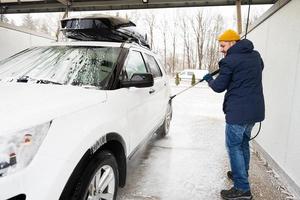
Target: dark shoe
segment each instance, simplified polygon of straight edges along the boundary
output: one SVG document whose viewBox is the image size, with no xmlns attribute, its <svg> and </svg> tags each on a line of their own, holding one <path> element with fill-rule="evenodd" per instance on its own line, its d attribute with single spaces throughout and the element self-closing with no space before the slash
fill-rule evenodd
<svg viewBox="0 0 300 200">
<path fill-rule="evenodd" d="M 231 180 L 233 180 L 233 176 L 232 171 L 228 171 L 227 173 L 227 177 Z"/>
<path fill-rule="evenodd" d="M 252 195 L 250 190 L 245 192 L 242 191 L 234 188 L 233 186 L 230 190 L 222 190 L 221 193 L 221 197 L 226 200 L 250 200 L 252 199 Z"/>
</svg>

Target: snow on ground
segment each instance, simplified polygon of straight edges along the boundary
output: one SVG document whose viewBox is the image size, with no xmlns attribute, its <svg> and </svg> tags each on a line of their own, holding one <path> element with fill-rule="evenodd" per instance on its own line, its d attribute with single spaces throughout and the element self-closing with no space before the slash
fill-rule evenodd
<svg viewBox="0 0 300 200">
<path fill-rule="evenodd" d="M 120 190 L 118 198 L 122 200 L 195 200 L 203 199 L 216 200 L 221 199 L 219 193 L 222 189 L 230 188 L 232 183 L 227 179 L 225 175 L 228 169 L 228 161 L 225 147 L 224 126 L 224 117 L 222 110 L 223 94 L 214 93 L 205 83 L 202 83 L 174 98 L 173 103 L 173 117 L 169 134 L 166 138 L 158 140 L 155 136 L 129 163 L 127 184 L 126 187 Z M 252 158 L 250 175 L 254 196 L 256 200 L 284 200 L 287 195 L 283 194 L 277 188 L 281 186 L 277 184 L 273 177 L 269 175 L 265 167 L 254 154 Z M 175 94 L 189 86 L 189 82 L 182 83 L 178 86 L 172 83 L 172 93 Z"/>
</svg>

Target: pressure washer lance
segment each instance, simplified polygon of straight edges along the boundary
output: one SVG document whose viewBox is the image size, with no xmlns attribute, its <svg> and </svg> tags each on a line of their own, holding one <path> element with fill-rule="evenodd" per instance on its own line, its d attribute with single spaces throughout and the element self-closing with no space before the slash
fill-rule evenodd
<svg viewBox="0 0 300 200">
<path fill-rule="evenodd" d="M 170 101 L 171 100 L 178 95 L 192 88 L 198 84 L 204 81 L 204 79 L 202 79 L 200 80 L 193 85 L 185 89 L 174 95 L 170 97 Z M 211 76 L 213 76 L 219 73 L 220 70 L 219 69 L 217 70 L 212 73 L 211 72 Z"/>
<path fill-rule="evenodd" d="M 192 88 L 196 85 L 204 81 L 204 79 L 202 79 L 200 80 L 193 85 L 187 88 L 172 96 L 171 96 L 169 101 L 170 101 L 177 96 L 186 91 Z M 259 124 L 259 128 L 257 134 L 253 137 L 248 140 L 250 141 L 254 139 L 259 135 L 261 128 L 261 121 Z M 219 73 L 220 70 L 219 69 L 211 73 L 211 76 L 213 76 Z"/>
</svg>

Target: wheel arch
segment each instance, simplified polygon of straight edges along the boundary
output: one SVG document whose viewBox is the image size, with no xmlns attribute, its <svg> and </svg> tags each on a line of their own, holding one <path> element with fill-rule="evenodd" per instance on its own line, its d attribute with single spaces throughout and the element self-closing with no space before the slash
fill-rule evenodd
<svg viewBox="0 0 300 200">
<path fill-rule="evenodd" d="M 120 187 L 124 187 L 126 182 L 127 163 L 127 159 L 126 157 L 127 153 L 126 144 L 124 140 L 119 134 L 115 133 L 109 133 L 106 135 L 107 141 L 107 142 L 100 147 L 97 151 L 97 152 L 103 150 L 108 150 L 114 155 L 116 159 L 118 164 L 119 178 L 119 185 Z"/>
<path fill-rule="evenodd" d="M 126 157 L 127 153 L 126 144 L 122 136 L 117 133 L 112 132 L 108 133 L 100 138 L 86 151 L 77 164 L 67 182 L 60 196 L 59 200 L 69 200 L 71 195 L 76 189 L 76 184 L 78 181 L 80 176 L 88 164 L 92 159 L 98 153 L 104 150 L 110 151 L 115 157 L 118 165 L 119 179 L 119 186 L 124 187 L 126 182 L 127 168 L 127 159 Z"/>
</svg>

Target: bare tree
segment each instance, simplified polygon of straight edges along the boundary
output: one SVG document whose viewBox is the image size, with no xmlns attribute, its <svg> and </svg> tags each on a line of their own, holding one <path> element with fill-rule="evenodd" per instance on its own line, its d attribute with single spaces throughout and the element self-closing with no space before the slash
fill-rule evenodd
<svg viewBox="0 0 300 200">
<path fill-rule="evenodd" d="M 176 10 L 175 19 L 174 17 L 173 22 L 168 29 L 169 30 L 170 40 L 171 40 L 169 44 L 171 46 L 170 51 L 170 56 L 167 60 L 167 61 L 171 67 L 170 71 L 174 76 L 175 71 L 177 71 L 178 67 L 178 60 L 179 62 L 178 54 L 177 50 L 179 49 L 178 32 L 179 25 L 178 21 L 178 10 Z"/>
<path fill-rule="evenodd" d="M 207 43 L 207 52 L 206 56 L 207 62 L 207 68 L 210 72 L 215 71 L 218 67 L 218 62 L 220 58 L 220 56 L 217 38 L 218 36 L 221 32 L 223 28 L 224 20 L 222 16 L 220 15 L 215 15 L 217 16 L 213 16 L 213 17 L 210 24 L 213 24 L 212 28 L 209 31 L 210 38 L 209 39 Z"/>
<path fill-rule="evenodd" d="M 145 20 L 147 25 L 148 25 L 150 38 L 150 48 L 153 49 L 154 49 L 153 41 L 154 37 L 155 20 L 155 16 L 153 12 L 152 13 L 145 16 Z"/>
<path fill-rule="evenodd" d="M 253 25 L 256 21 L 265 11 L 266 10 L 254 9 L 256 10 L 251 10 L 250 13 L 249 20 L 249 24 L 248 24 L 249 26 Z M 248 14 L 248 9 L 246 12 L 242 13 L 242 30 L 245 34 L 246 29 Z M 235 27 L 237 23 L 237 17 L 235 13 L 233 16 L 233 20 L 232 24 L 234 28 Z"/>
<path fill-rule="evenodd" d="M 187 61 L 187 68 L 190 68 L 191 66 L 191 55 L 190 48 L 191 50 L 190 44 L 190 40 L 189 27 L 187 23 L 187 19 L 184 15 L 181 19 L 181 28 L 183 35 L 183 41 L 184 45 L 183 52 L 183 69 L 185 69 L 185 61 Z"/>
<path fill-rule="evenodd" d="M 49 30 L 47 25 L 45 21 L 44 20 L 40 28 L 40 31 L 46 34 L 49 34 Z"/>
<path fill-rule="evenodd" d="M 176 72 L 175 71 L 176 63 L 176 51 L 177 45 L 176 47 L 177 42 L 176 44 L 177 34 L 176 35 L 177 31 L 176 32 L 178 25 L 177 20 L 175 18 L 173 26 L 172 41 L 173 39 L 172 44 L 172 49 L 173 47 L 172 53 L 172 73 Z"/>
<path fill-rule="evenodd" d="M 164 17 L 164 19 L 161 23 L 161 25 L 162 29 L 160 29 L 161 31 L 163 42 L 163 55 L 164 65 L 167 69 L 167 37 L 168 25 L 168 20 L 167 22 L 166 17 Z M 167 72 L 171 72 L 171 69 L 168 68 L 167 70 L 169 71 Z"/>
<path fill-rule="evenodd" d="M 186 40 L 185 39 L 185 44 L 187 56 L 187 62 L 188 68 L 191 68 L 192 63 L 191 60 L 191 44 L 190 33 L 188 30 Z"/>
<path fill-rule="evenodd" d="M 187 32 L 187 36 L 185 42 L 187 57 L 187 62 L 188 68 L 192 68 L 192 49 L 193 49 L 191 45 L 192 41 L 191 43 L 191 38 L 190 31 L 188 31 Z M 187 28 L 189 30 L 190 28 L 188 25 Z"/>
<path fill-rule="evenodd" d="M 10 22 L 9 21 L 7 17 L 3 14 L 1 14 L 0 17 L 0 21 L 6 23 Z"/>
<path fill-rule="evenodd" d="M 182 69 L 185 69 L 185 63 L 186 49 L 186 44 L 185 46 L 186 42 L 187 39 L 186 38 L 187 33 L 185 32 L 187 32 L 186 27 L 186 23 L 183 23 L 183 25 L 181 26 L 183 33 L 183 44 L 184 42 L 183 51 L 182 65 Z M 184 20 L 182 21 L 184 22 Z"/>
<path fill-rule="evenodd" d="M 190 53 L 189 52 L 190 58 L 190 68 L 194 69 L 198 68 L 196 67 L 197 65 L 197 60 L 194 46 L 191 44 L 193 44 L 191 40 L 189 41 L 190 45 L 190 49 L 189 47 Z"/>
<path fill-rule="evenodd" d="M 196 65 L 198 64 L 198 69 L 202 69 L 203 68 L 203 64 L 202 62 L 204 55 L 204 44 L 205 40 L 207 33 L 206 35 L 207 30 L 206 23 L 203 11 L 201 10 L 200 9 L 197 13 L 195 19 L 194 17 L 191 23 L 192 23 L 192 27 L 195 35 L 196 41 L 197 58 Z"/>
<path fill-rule="evenodd" d="M 35 31 L 37 28 L 35 25 L 35 21 L 34 20 L 30 14 L 26 14 L 23 18 L 22 26 L 28 29 Z"/>
<path fill-rule="evenodd" d="M 9 24 L 14 25 L 12 26 L 16 26 L 16 24 L 14 20 L 15 19 L 11 19 L 9 22 Z"/>
<path fill-rule="evenodd" d="M 48 25 L 48 30 L 50 35 L 54 36 L 56 35 L 56 31 L 60 28 L 60 19 L 62 18 L 62 14 L 46 14 L 46 18 L 50 20 L 47 21 Z"/>
<path fill-rule="evenodd" d="M 136 24 L 141 20 L 141 16 L 139 12 L 135 10 L 131 11 L 130 13 L 126 13 L 126 17 L 128 14 L 128 19 L 134 23 Z"/>
</svg>

